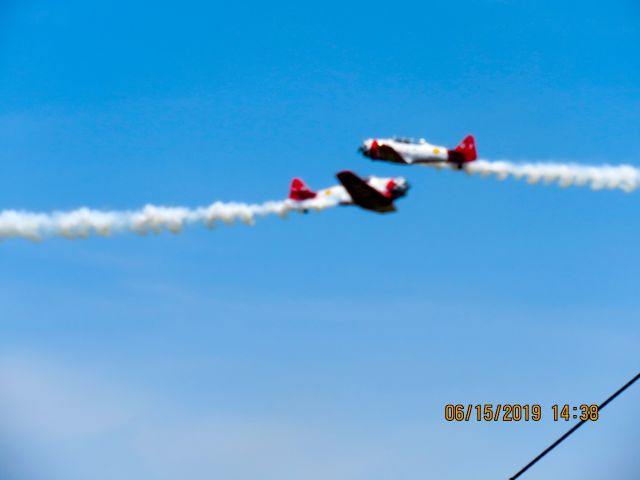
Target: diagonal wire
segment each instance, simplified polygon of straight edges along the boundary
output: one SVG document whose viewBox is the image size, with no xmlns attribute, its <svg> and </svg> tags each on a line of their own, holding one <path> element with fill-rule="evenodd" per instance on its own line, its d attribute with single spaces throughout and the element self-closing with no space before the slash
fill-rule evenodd
<svg viewBox="0 0 640 480">
<path fill-rule="evenodd" d="M 508 480 L 514 480 L 521 476 L 526 471 L 552 450 L 575 431 L 588 421 L 588 418 L 579 422 L 552 444 L 548 447 Z M 598 412 L 604 408 L 613 400 L 640 378 L 640 373 L 639 373 L 613 394 L 598 407 Z"/>
</svg>

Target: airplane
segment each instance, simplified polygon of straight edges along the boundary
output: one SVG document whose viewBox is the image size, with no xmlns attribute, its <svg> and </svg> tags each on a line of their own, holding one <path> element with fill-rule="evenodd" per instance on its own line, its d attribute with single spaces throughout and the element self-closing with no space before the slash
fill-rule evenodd
<svg viewBox="0 0 640 480">
<path fill-rule="evenodd" d="M 408 182 L 403 177 L 383 178 L 371 176 L 363 179 L 350 171 L 341 171 L 336 176 L 341 184 L 315 192 L 309 189 L 301 179 L 296 178 L 292 180 L 288 199 L 303 206 L 307 205 L 312 208 L 315 201 L 324 199 L 335 202 L 341 205 L 356 205 L 364 209 L 380 213 L 387 213 L 396 211 L 394 201 L 398 198 L 405 196 L 410 187 Z"/>
<path fill-rule="evenodd" d="M 468 135 L 453 149 L 429 144 L 423 139 L 416 141 L 404 138 L 378 139 L 366 139 L 359 148 L 360 153 L 374 160 L 379 160 L 402 164 L 423 164 L 435 166 L 453 166 L 459 170 L 463 169 L 465 164 L 477 160 L 476 145 L 473 135 Z"/>
</svg>

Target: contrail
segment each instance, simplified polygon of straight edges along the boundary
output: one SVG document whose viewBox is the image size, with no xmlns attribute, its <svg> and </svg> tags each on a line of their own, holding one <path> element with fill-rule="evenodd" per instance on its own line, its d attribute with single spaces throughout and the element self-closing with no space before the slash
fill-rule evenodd
<svg viewBox="0 0 640 480">
<path fill-rule="evenodd" d="M 219 222 L 229 224 L 238 221 L 247 224 L 253 224 L 256 217 L 275 215 L 285 217 L 291 211 L 303 212 L 310 210 L 318 211 L 338 205 L 337 200 L 330 198 L 318 198 L 299 202 L 293 202 L 289 200 L 267 202 L 260 204 L 230 203 L 216 202 L 208 206 L 196 208 L 170 207 L 147 205 L 139 210 L 117 211 L 94 210 L 85 208 L 64 212 L 39 213 L 11 210 L 0 211 L 0 239 L 19 238 L 35 240 L 58 236 L 70 239 L 86 238 L 93 235 L 106 236 L 122 232 L 133 232 L 141 235 L 166 231 L 179 234 L 184 227 L 199 224 L 212 228 Z"/>
<path fill-rule="evenodd" d="M 471 174 L 478 174 L 482 176 L 495 175 L 498 179 L 503 180 L 511 176 L 517 179 L 525 178 L 528 183 L 534 184 L 541 181 L 547 184 L 556 183 L 561 187 L 578 186 L 590 186 L 593 190 L 610 189 L 620 189 L 626 192 L 635 191 L 640 185 L 640 169 L 629 165 L 610 166 L 612 165 L 592 166 L 576 164 L 550 163 L 526 163 L 518 164 L 507 161 L 498 161 L 478 160 L 465 166 L 465 170 Z"/>
</svg>

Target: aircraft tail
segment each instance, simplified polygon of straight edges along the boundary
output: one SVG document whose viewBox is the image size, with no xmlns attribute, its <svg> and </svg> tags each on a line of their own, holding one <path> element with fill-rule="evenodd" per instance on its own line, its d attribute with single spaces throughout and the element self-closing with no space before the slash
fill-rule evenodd
<svg viewBox="0 0 640 480">
<path fill-rule="evenodd" d="M 302 180 L 298 178 L 294 178 L 291 183 L 288 199 L 292 200 L 299 201 L 311 199 L 317 197 L 317 193 L 308 188 L 306 184 Z"/>
<path fill-rule="evenodd" d="M 454 152 L 458 152 L 459 156 L 460 153 L 465 163 L 473 161 L 477 159 L 476 144 L 475 139 L 473 135 L 467 135 L 458 145 L 454 150 Z"/>
</svg>

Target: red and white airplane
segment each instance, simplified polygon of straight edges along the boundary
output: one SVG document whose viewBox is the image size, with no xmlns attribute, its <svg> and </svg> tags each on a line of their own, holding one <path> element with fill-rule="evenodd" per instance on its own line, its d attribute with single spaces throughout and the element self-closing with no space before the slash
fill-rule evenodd
<svg viewBox="0 0 640 480">
<path fill-rule="evenodd" d="M 364 209 L 382 213 L 394 212 L 396 209 L 394 203 L 396 199 L 405 196 L 409 188 L 409 184 L 403 177 L 383 178 L 372 176 L 364 179 L 349 171 L 341 171 L 336 175 L 341 184 L 321 190 L 317 192 L 310 190 L 301 179 L 295 177 L 292 181 L 288 198 L 304 207 L 314 208 L 314 205 L 319 206 L 326 202 L 342 205 L 356 205 Z"/>
<path fill-rule="evenodd" d="M 416 141 L 402 138 L 380 139 L 366 139 L 359 149 L 362 154 L 374 160 L 379 160 L 403 164 L 424 164 L 436 166 L 453 166 L 458 169 L 462 169 L 466 163 L 471 162 L 477 159 L 476 146 L 473 135 L 468 135 L 453 149 L 430 144 L 423 139 Z"/>
</svg>

